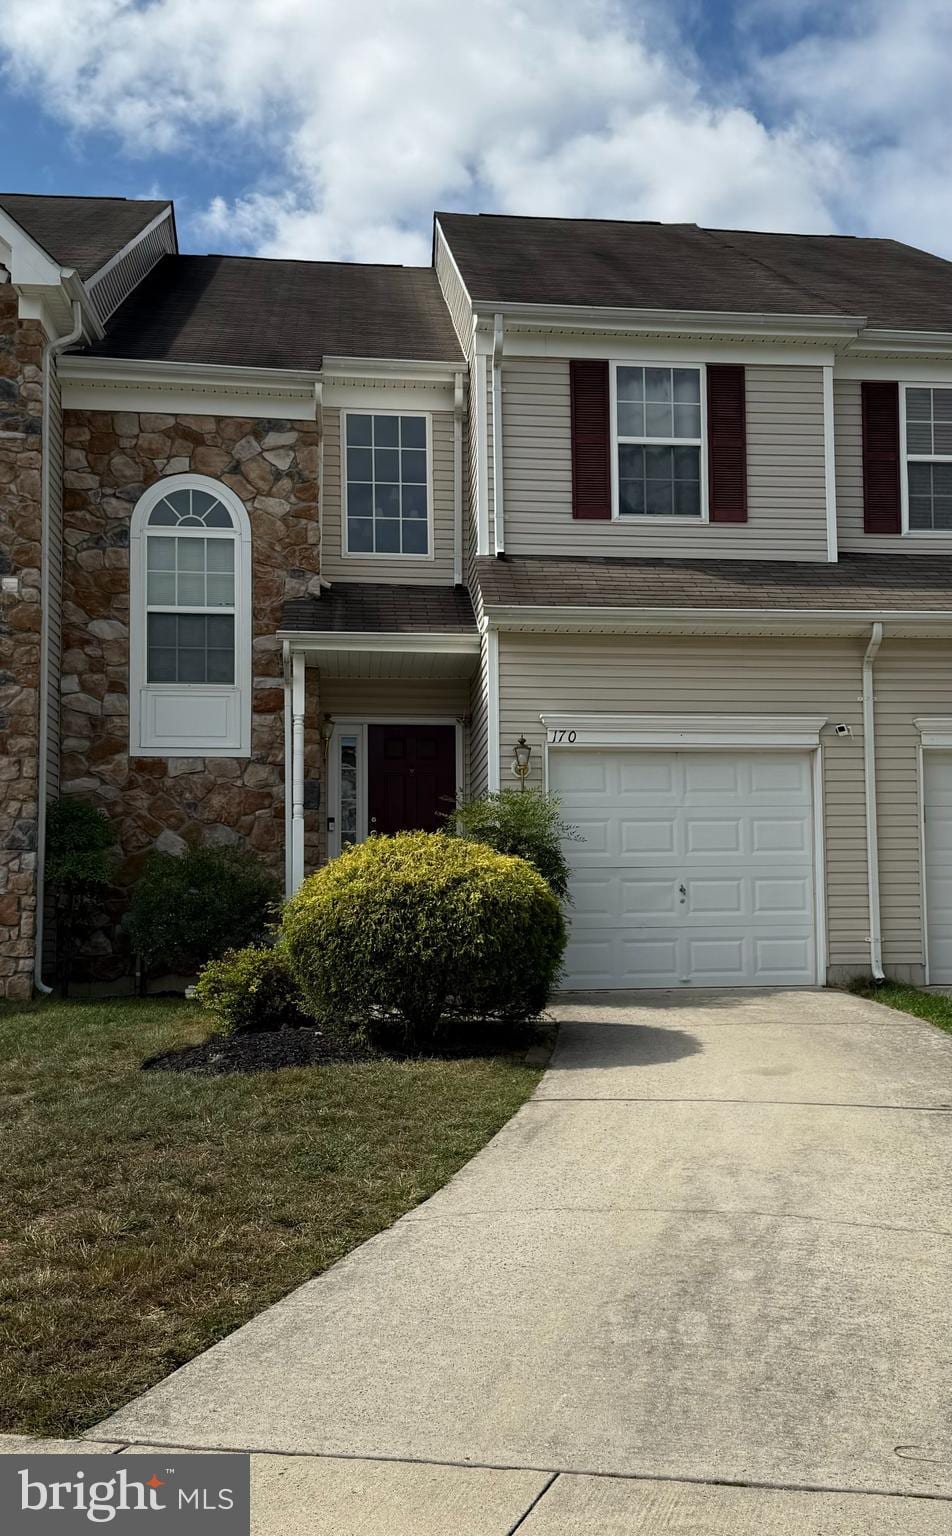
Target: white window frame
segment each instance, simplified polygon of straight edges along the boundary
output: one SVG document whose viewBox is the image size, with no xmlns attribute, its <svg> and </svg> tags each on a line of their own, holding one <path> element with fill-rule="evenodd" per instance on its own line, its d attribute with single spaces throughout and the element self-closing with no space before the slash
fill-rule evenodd
<svg viewBox="0 0 952 1536">
<path fill-rule="evenodd" d="M 133 510 L 130 529 L 130 650 L 129 655 L 130 755 L 138 757 L 249 757 L 251 752 L 252 679 L 252 613 L 251 598 L 252 564 L 251 527 L 243 502 L 232 490 L 213 478 L 190 473 L 166 476 L 148 488 Z M 148 531 L 148 519 L 157 504 L 171 492 L 183 489 L 201 490 L 224 503 L 235 522 L 235 679 L 233 685 L 147 682 L 147 544 L 150 533 L 173 538 L 179 533 L 173 526 Z M 203 736 L 184 729 L 156 730 L 157 705 L 174 718 L 176 701 L 193 713 L 196 701 L 203 706 L 207 720 L 224 722 L 216 735 Z"/>
<path fill-rule="evenodd" d="M 415 564 L 431 562 L 435 559 L 434 542 L 433 467 L 433 449 L 432 412 L 413 407 L 401 408 L 349 407 L 341 410 L 340 432 L 341 516 L 341 549 L 343 558 L 359 561 L 408 563 Z M 427 553 L 422 555 L 394 552 L 352 551 L 349 546 L 347 451 L 347 421 L 351 417 L 375 416 L 418 417 L 424 420 L 426 427 Z"/>
<path fill-rule="evenodd" d="M 952 463 L 952 454 L 911 454 L 907 453 L 906 394 L 909 389 L 921 389 L 952 388 L 952 381 L 900 381 L 899 444 L 900 461 L 901 523 L 901 536 L 915 539 L 932 538 L 943 540 L 952 539 L 952 529 L 912 529 L 909 524 L 909 499 L 908 468 L 909 462 L 942 463 Z"/>
<path fill-rule="evenodd" d="M 706 524 L 710 522 L 709 503 L 707 426 L 707 364 L 683 360 L 638 357 L 612 360 L 610 366 L 611 467 L 612 519 L 626 526 L 641 527 L 669 526 L 674 525 L 690 527 Z M 648 367 L 693 369 L 699 373 L 700 417 L 700 443 L 685 439 L 680 441 L 680 446 L 698 446 L 700 450 L 700 516 L 621 514 L 619 496 L 619 443 L 629 443 L 639 446 L 677 446 L 679 441 L 668 438 L 632 438 L 619 436 L 617 412 L 617 371 L 621 367 Z"/>
<path fill-rule="evenodd" d="M 341 852 L 340 831 L 341 809 L 340 789 L 340 742 L 342 736 L 355 736 L 357 740 L 357 843 L 362 843 L 369 835 L 368 817 L 369 813 L 368 727 L 375 725 L 443 725 L 455 727 L 455 739 L 457 793 L 461 798 L 465 792 L 464 726 L 459 717 L 412 712 L 393 716 L 334 717 L 334 729 L 330 740 L 327 765 L 327 819 L 335 824 L 327 829 L 327 858 L 332 859 Z"/>
</svg>

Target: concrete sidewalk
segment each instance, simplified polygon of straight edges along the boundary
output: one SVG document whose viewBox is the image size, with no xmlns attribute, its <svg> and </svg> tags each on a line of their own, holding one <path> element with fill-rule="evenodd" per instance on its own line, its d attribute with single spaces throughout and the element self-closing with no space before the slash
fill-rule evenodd
<svg viewBox="0 0 952 1536">
<path fill-rule="evenodd" d="M 90 1432 L 113 1444 L 253 1449 L 279 1477 L 306 1480 L 309 1530 L 365 1536 L 570 1532 L 936 1532 L 952 1527 L 952 1395 L 947 1322 L 952 1280 L 952 1039 L 915 1020 L 842 993 L 576 995 L 559 1007 L 560 1046 L 537 1095 L 439 1195 Z"/>
</svg>

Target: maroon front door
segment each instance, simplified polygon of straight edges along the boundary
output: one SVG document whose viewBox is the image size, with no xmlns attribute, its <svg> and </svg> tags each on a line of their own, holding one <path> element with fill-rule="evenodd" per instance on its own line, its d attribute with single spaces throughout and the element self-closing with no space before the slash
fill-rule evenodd
<svg viewBox="0 0 952 1536">
<path fill-rule="evenodd" d="M 391 834 L 406 830 L 436 831 L 443 825 L 443 818 L 454 807 L 456 796 L 456 734 L 453 725 L 401 724 L 397 725 L 369 725 L 368 730 L 368 820 L 370 833 Z"/>
</svg>

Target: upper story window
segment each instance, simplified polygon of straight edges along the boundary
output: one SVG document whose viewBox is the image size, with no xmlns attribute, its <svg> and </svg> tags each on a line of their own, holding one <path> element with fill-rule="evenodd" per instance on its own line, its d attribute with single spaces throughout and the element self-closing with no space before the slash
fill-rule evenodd
<svg viewBox="0 0 952 1536">
<path fill-rule="evenodd" d="M 430 558 L 432 554 L 430 418 L 423 414 L 346 412 L 344 416 L 345 457 L 344 484 L 345 553 L 352 556 Z"/>
<path fill-rule="evenodd" d="M 952 387 L 906 386 L 904 412 L 907 486 L 908 526 L 909 531 L 952 531 Z"/>
<path fill-rule="evenodd" d="M 617 364 L 614 370 L 614 390 L 616 513 L 618 517 L 704 518 L 704 409 L 702 369 L 698 367 Z"/>
<path fill-rule="evenodd" d="M 179 475 L 157 483 L 140 499 L 133 516 L 131 543 L 130 643 L 131 752 L 143 754 L 246 755 L 250 748 L 250 637 L 251 545 L 248 518 L 240 499 L 224 486 L 200 476 Z"/>
</svg>

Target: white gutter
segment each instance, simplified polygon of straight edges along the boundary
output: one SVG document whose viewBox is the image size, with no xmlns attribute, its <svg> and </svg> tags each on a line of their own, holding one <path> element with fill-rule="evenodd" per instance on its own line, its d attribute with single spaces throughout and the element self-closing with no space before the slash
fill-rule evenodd
<svg viewBox="0 0 952 1536">
<path fill-rule="evenodd" d="M 37 783 L 36 890 L 34 986 L 47 995 L 51 990 L 42 980 L 44 922 L 44 866 L 45 862 L 48 730 L 50 682 L 50 543 L 51 539 L 50 460 L 51 378 L 57 354 L 80 339 L 83 333 L 83 308 L 80 299 L 72 300 L 73 328 L 67 335 L 48 341 L 44 348 L 42 363 L 41 486 L 41 612 Z"/>
<path fill-rule="evenodd" d="M 873 666 L 884 636 L 882 622 L 872 624 L 869 642 L 864 655 L 862 673 L 863 746 L 865 790 L 870 960 L 871 973 L 875 981 L 880 982 L 886 979 L 882 964 L 882 935 L 881 926 L 875 748 L 875 722 Z"/>
<path fill-rule="evenodd" d="M 463 372 L 457 370 L 454 387 L 454 454 L 453 458 L 454 486 L 453 575 L 454 585 L 462 585 L 463 575 L 463 421 L 464 399 Z"/>
<path fill-rule="evenodd" d="M 493 465 L 494 529 L 494 553 L 498 556 L 504 553 L 505 546 L 504 512 L 502 363 L 505 341 L 503 316 L 497 312 L 494 321 L 492 360 Z"/>
<path fill-rule="evenodd" d="M 507 629 L 550 628 L 568 632 L 596 629 L 638 632 L 664 626 L 688 626 L 716 633 L 738 626 L 744 632 L 794 632 L 810 626 L 817 633 L 865 633 L 871 623 L 884 622 L 892 627 L 952 634 L 952 608 L 924 610 L 788 608 L 707 608 L 671 606 L 645 607 L 610 605 L 498 604 L 484 601 L 483 610 L 488 626 Z"/>
</svg>

